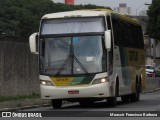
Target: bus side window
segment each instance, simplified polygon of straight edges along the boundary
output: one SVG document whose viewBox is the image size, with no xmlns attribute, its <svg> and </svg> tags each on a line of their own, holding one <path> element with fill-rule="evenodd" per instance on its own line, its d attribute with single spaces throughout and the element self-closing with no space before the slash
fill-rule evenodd
<svg viewBox="0 0 160 120">
<path fill-rule="evenodd" d="M 42 57 L 46 56 L 45 55 L 45 41 L 43 40 L 41 40 L 40 44 L 40 48 L 41 52 L 40 52 Z"/>
<path fill-rule="evenodd" d="M 111 49 L 109 53 L 109 67 L 108 65 L 109 71 L 113 71 L 113 35 L 112 37 L 113 33 L 113 30 L 111 24 L 111 20 L 110 16 L 107 16 L 107 20 L 108 30 L 111 30 L 111 42 L 112 40 L 111 45 Z"/>
<path fill-rule="evenodd" d="M 112 19 L 113 32 L 114 36 L 114 41 L 115 45 L 118 45 L 119 34 L 118 29 L 118 24 L 115 19 Z"/>
<path fill-rule="evenodd" d="M 143 39 L 143 35 L 141 26 L 139 26 L 137 27 L 138 37 L 138 41 L 137 42 L 140 49 L 141 47 L 141 50 L 144 46 L 142 39 Z"/>
</svg>

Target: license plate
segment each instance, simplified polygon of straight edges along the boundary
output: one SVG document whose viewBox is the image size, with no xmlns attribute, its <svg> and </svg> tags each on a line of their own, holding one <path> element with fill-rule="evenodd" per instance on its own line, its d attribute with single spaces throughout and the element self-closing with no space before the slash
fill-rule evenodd
<svg viewBox="0 0 160 120">
<path fill-rule="evenodd" d="M 71 90 L 67 92 L 69 93 L 67 94 L 79 94 L 79 90 Z"/>
</svg>

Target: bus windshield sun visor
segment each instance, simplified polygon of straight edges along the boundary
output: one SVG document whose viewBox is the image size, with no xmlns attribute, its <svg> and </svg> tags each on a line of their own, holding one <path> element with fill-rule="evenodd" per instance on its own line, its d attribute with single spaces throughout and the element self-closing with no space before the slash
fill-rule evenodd
<svg viewBox="0 0 160 120">
<path fill-rule="evenodd" d="M 53 20 L 55 19 L 48 20 L 44 20 L 42 24 L 41 32 L 43 32 L 40 34 L 44 35 L 57 34 L 65 34 L 78 33 L 82 33 L 99 32 L 104 32 L 104 23 L 103 18 L 83 18 L 79 19 L 73 18 L 75 19 L 71 18 L 73 19 L 63 19 Z"/>
</svg>

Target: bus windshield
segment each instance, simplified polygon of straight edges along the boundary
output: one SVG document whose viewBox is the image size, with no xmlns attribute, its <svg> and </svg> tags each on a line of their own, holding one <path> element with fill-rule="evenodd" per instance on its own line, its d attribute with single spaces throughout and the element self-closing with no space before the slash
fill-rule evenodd
<svg viewBox="0 0 160 120">
<path fill-rule="evenodd" d="M 65 37 L 57 37 L 43 38 L 40 42 L 40 70 L 41 74 L 60 75 L 86 74 L 102 72 L 106 70 L 106 53 L 103 52 L 102 41 L 102 35 L 96 35 L 92 36 L 85 36 Z"/>
</svg>

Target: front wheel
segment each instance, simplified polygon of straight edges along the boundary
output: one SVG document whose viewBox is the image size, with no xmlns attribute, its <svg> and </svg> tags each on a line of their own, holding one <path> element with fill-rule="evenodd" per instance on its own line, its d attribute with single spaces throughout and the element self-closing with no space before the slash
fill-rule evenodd
<svg viewBox="0 0 160 120">
<path fill-rule="evenodd" d="M 117 103 L 117 98 L 119 95 L 119 81 L 117 79 L 116 84 L 115 91 L 115 95 L 116 96 L 107 98 L 107 102 L 108 106 L 113 107 L 115 107 Z"/>
<path fill-rule="evenodd" d="M 62 100 L 57 99 L 53 99 L 52 102 L 52 107 L 55 109 L 60 109 L 62 105 Z"/>
<path fill-rule="evenodd" d="M 113 107 L 115 107 L 117 103 L 117 97 L 109 97 L 111 98 L 107 98 L 107 102 L 108 106 Z"/>
</svg>

